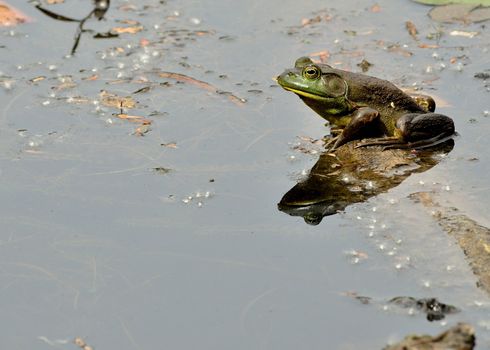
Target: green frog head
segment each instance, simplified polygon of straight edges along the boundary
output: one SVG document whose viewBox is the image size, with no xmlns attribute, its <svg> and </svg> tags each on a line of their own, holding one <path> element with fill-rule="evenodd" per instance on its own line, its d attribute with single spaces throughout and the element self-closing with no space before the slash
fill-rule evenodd
<svg viewBox="0 0 490 350">
<path fill-rule="evenodd" d="M 294 68 L 287 70 L 277 77 L 277 82 L 285 89 L 293 92 L 299 96 L 305 103 L 323 117 L 331 122 L 335 119 L 335 124 L 339 124 L 339 117 L 350 114 L 356 107 L 355 103 L 349 100 L 349 86 L 346 80 L 340 75 L 336 69 L 324 64 L 320 65 L 316 64 L 308 57 L 302 57 L 296 60 Z"/>
</svg>

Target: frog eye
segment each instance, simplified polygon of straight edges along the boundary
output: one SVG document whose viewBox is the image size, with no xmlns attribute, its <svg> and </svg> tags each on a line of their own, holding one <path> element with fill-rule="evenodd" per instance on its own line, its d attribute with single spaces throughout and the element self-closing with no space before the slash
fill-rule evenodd
<svg viewBox="0 0 490 350">
<path fill-rule="evenodd" d="M 326 74 L 322 76 L 322 78 L 327 88 L 327 93 L 333 97 L 337 97 L 345 95 L 347 91 L 347 84 L 341 77 L 336 74 Z"/>
<path fill-rule="evenodd" d="M 304 68 L 302 73 L 305 78 L 313 80 L 314 79 L 316 79 L 321 76 L 321 72 L 320 68 L 314 65 L 311 65 Z"/>
</svg>

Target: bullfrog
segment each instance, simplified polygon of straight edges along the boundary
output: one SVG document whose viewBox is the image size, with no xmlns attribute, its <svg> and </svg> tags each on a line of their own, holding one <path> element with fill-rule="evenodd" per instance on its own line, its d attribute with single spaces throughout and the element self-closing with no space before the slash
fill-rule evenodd
<svg viewBox="0 0 490 350">
<path fill-rule="evenodd" d="M 326 64 L 317 64 L 307 57 L 302 57 L 296 60 L 294 68 L 288 69 L 277 77 L 278 84 L 287 90 L 296 94 L 312 109 L 330 123 L 334 137 L 330 139 L 331 151 L 350 141 L 375 137 L 367 142 L 358 143 L 357 147 L 363 147 L 375 145 L 382 145 L 383 149 L 398 148 L 410 148 L 414 149 L 434 146 L 451 138 L 455 133 L 454 121 L 449 117 L 435 112 L 435 102 L 431 97 L 420 95 L 413 97 L 407 94 L 388 81 L 362 74 L 336 69 Z"/>
</svg>

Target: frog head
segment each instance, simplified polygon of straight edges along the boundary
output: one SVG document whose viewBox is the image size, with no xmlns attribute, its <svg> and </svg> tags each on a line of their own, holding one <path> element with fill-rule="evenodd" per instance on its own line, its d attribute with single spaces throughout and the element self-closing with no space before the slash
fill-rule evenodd
<svg viewBox="0 0 490 350">
<path fill-rule="evenodd" d="M 355 106 L 348 98 L 349 87 L 347 81 L 333 68 L 325 64 L 315 64 L 309 57 L 302 57 L 297 59 L 293 68 L 287 70 L 277 77 L 278 84 L 288 91 L 291 91 L 297 95 L 310 107 L 324 118 L 332 122 L 332 118 L 337 119 L 342 116 L 349 114 L 355 109 Z"/>
</svg>

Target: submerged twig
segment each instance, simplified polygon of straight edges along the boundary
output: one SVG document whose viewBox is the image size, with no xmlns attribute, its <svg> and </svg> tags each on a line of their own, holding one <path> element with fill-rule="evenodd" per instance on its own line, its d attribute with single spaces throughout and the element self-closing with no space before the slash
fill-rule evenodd
<svg viewBox="0 0 490 350">
<path fill-rule="evenodd" d="M 105 14 L 108 10 L 110 5 L 110 0 L 94 0 L 94 7 L 88 15 L 81 19 L 76 19 L 61 15 L 51 11 L 44 8 L 39 5 L 36 6 L 36 8 L 48 16 L 56 20 L 71 22 L 78 22 L 79 24 L 75 33 L 74 43 L 71 50 L 70 54 L 74 55 L 79 44 L 81 36 L 81 34 L 85 31 L 83 27 L 85 23 L 89 18 L 93 16 L 99 20 L 103 18 Z M 96 35 L 97 38 L 104 37 L 108 37 L 103 35 Z"/>
<path fill-rule="evenodd" d="M 214 86 L 208 83 L 194 78 L 180 73 L 168 72 L 164 71 L 157 74 L 163 78 L 173 79 L 182 82 L 194 85 L 208 91 L 218 94 L 226 95 L 232 102 L 238 105 L 243 105 L 246 101 L 246 100 L 235 95 L 229 92 L 225 92 L 220 90 Z"/>
<path fill-rule="evenodd" d="M 75 36 L 75 40 L 70 54 L 73 55 L 75 53 L 79 43 L 81 36 L 82 32 L 84 31 L 83 26 L 85 24 L 86 20 L 90 18 L 95 12 L 95 7 L 88 15 L 81 20 L 78 26 Z"/>
<path fill-rule="evenodd" d="M 36 5 L 36 8 L 48 16 L 54 19 L 62 21 L 75 22 L 80 22 L 80 20 L 79 19 L 75 19 L 58 14 L 44 8 L 39 5 Z"/>
</svg>

